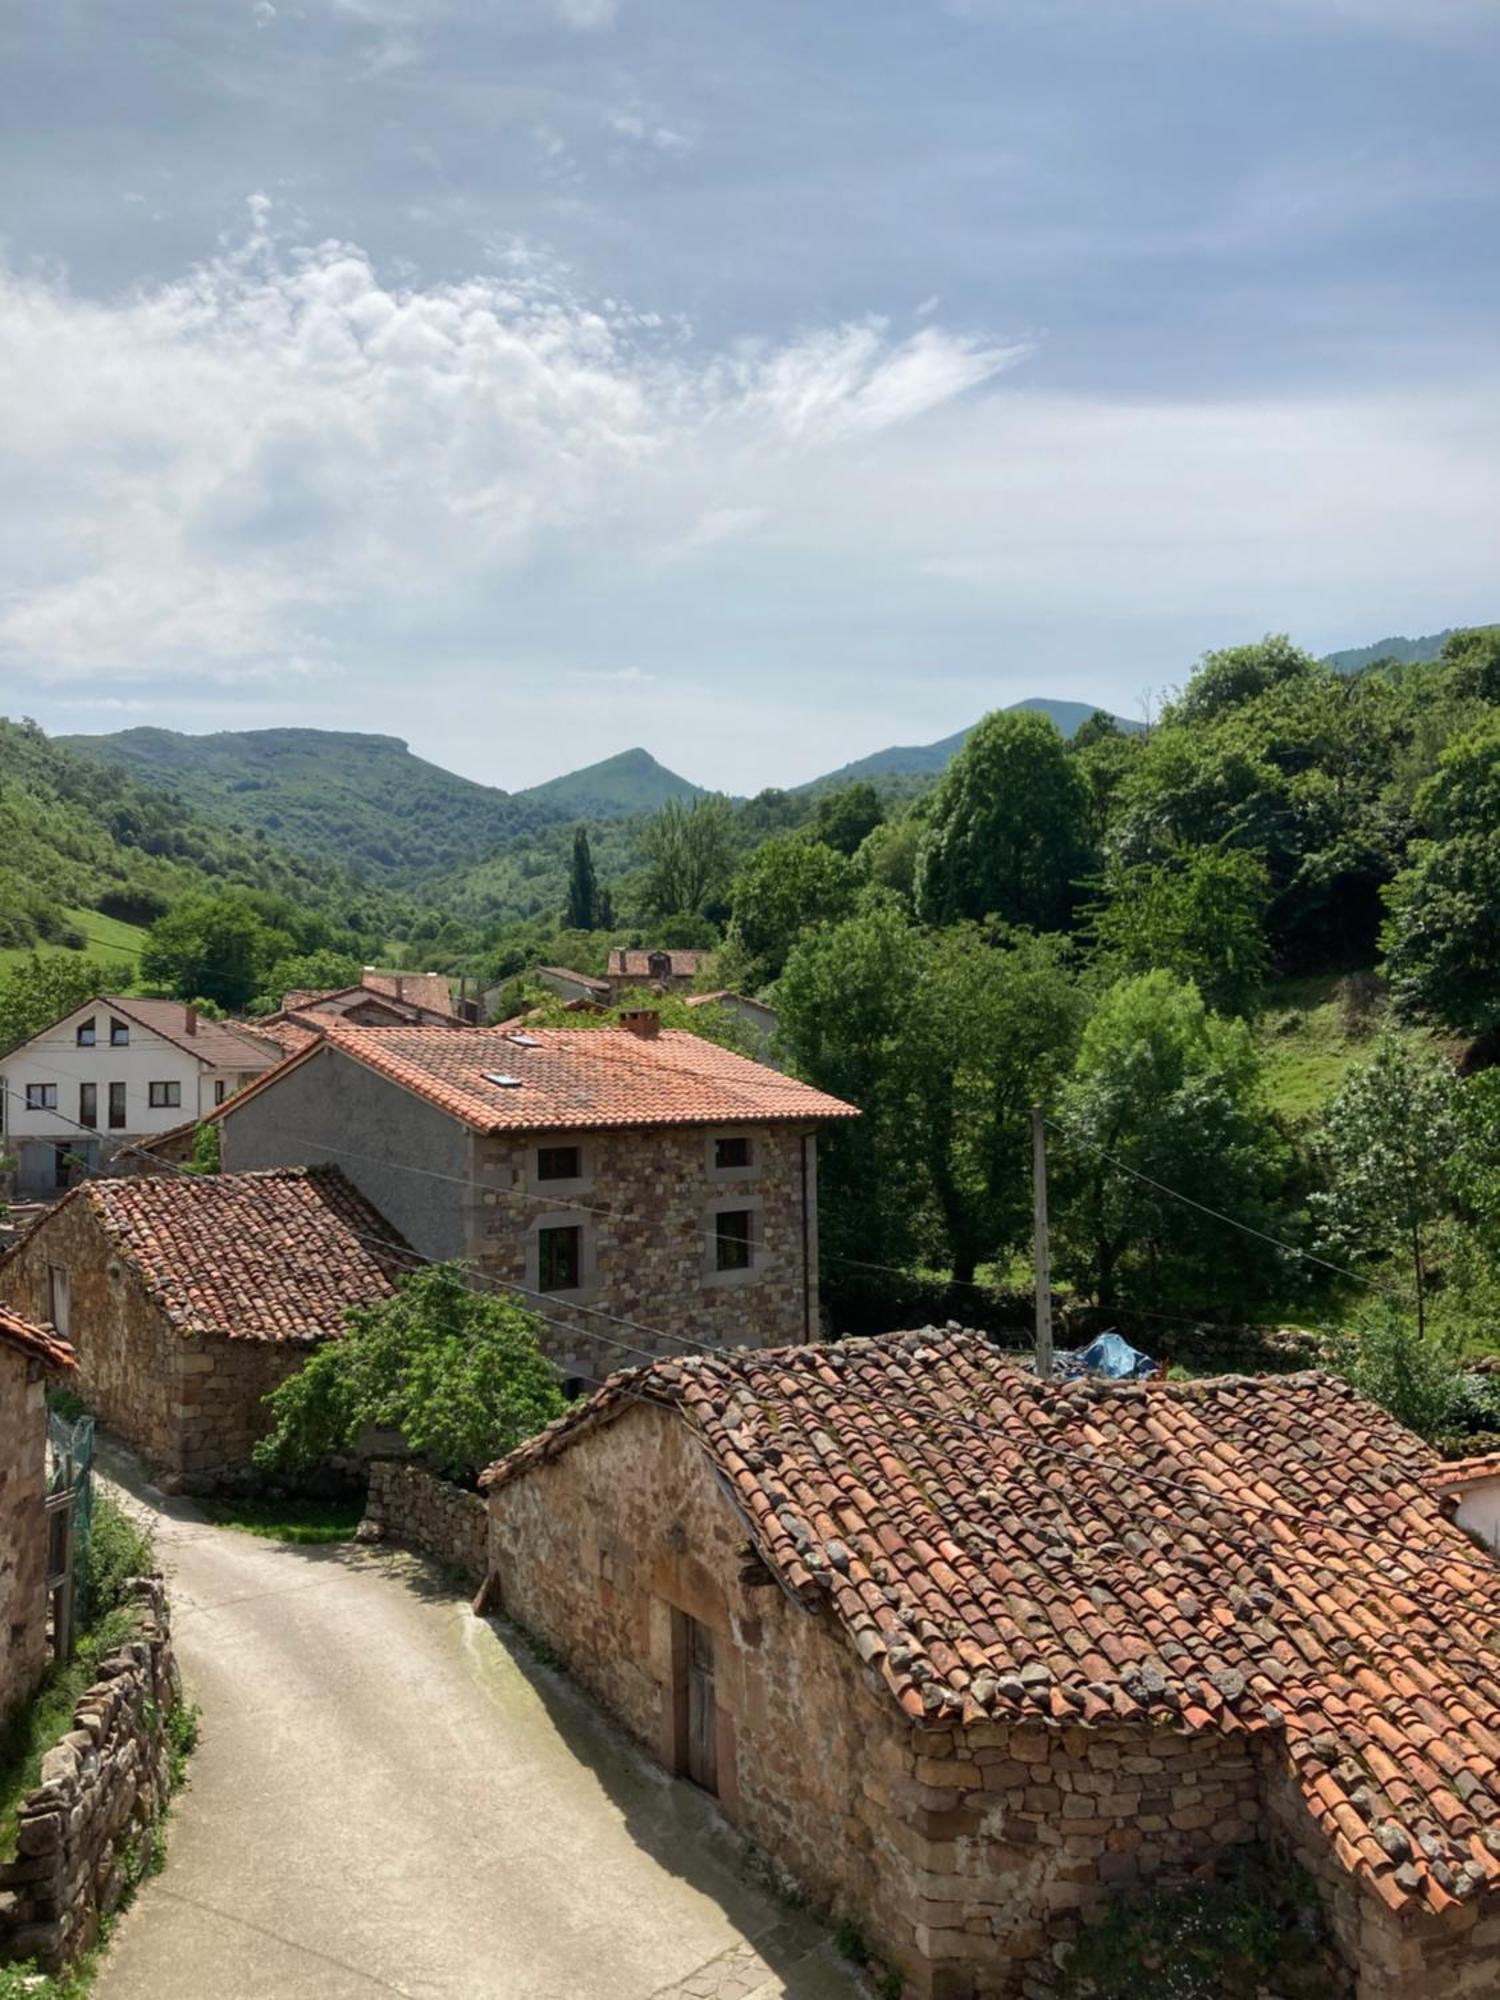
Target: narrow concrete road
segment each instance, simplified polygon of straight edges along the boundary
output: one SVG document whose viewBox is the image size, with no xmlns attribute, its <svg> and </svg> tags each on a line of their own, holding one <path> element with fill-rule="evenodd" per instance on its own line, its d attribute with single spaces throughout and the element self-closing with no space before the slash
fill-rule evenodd
<svg viewBox="0 0 1500 2000">
<path fill-rule="evenodd" d="M 129 1503 L 153 1512 L 173 1600 L 175 1642 L 190 1696 L 202 1706 L 202 1741 L 170 1826 L 167 1864 L 124 1917 L 96 1988 L 99 2000 L 691 2000 L 850 2000 L 853 1985 L 822 1930 L 751 1883 L 710 1803 L 641 1759 L 565 1680 L 532 1664 L 495 1621 L 479 1621 L 414 1556 L 353 1546 L 299 1550 L 206 1525 L 193 1507 L 136 1485 Z"/>
</svg>

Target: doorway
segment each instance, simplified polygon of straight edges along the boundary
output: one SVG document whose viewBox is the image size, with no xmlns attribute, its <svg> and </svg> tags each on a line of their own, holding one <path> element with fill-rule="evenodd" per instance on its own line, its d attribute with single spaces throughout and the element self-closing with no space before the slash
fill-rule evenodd
<svg viewBox="0 0 1500 2000">
<path fill-rule="evenodd" d="M 714 1796 L 718 1795 L 717 1708 L 714 1637 L 712 1631 L 689 1614 L 672 1609 L 674 1669 L 675 1749 L 675 1771 Z"/>
</svg>

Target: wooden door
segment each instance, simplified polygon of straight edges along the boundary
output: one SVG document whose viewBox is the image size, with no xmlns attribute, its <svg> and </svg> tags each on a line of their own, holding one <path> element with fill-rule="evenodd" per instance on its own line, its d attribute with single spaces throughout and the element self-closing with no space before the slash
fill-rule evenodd
<svg viewBox="0 0 1500 2000">
<path fill-rule="evenodd" d="M 717 1792 L 717 1732 L 714 1642 L 712 1632 L 690 1616 L 687 1620 L 687 1776 L 710 1793 Z"/>
</svg>

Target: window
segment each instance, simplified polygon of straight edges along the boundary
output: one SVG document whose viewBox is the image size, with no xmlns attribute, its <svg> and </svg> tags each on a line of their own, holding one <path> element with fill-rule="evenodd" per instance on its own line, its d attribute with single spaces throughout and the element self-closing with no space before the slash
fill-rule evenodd
<svg viewBox="0 0 1500 2000">
<path fill-rule="evenodd" d="M 161 1081 L 148 1083 L 148 1101 L 150 1108 L 174 1108 L 181 1106 L 181 1083 L 176 1081 Z"/>
<path fill-rule="evenodd" d="M 749 1270 L 752 1264 L 753 1234 L 753 1213 L 749 1210 L 719 1211 L 715 1218 L 715 1268 L 718 1272 Z"/>
<path fill-rule="evenodd" d="M 581 1178 L 581 1147 L 574 1146 L 544 1146 L 538 1150 L 537 1180 L 576 1180 Z"/>
<path fill-rule="evenodd" d="M 76 1045 L 80 1047 L 93 1047 L 96 1043 L 96 1021 L 94 1017 L 79 1024 L 76 1030 Z"/>
<path fill-rule="evenodd" d="M 28 1110 L 53 1109 L 57 1108 L 57 1085 L 50 1083 L 37 1083 L 26 1085 L 26 1106 Z"/>
<path fill-rule="evenodd" d="M 217 1107 L 226 1101 L 228 1093 L 228 1085 L 225 1079 L 221 1078 L 214 1081 L 214 1103 Z"/>
<path fill-rule="evenodd" d="M 128 1024 L 111 1016 L 110 1025 L 110 1046 L 120 1047 L 129 1045 L 130 1035 Z"/>
<path fill-rule="evenodd" d="M 48 1264 L 49 1319 L 59 1335 L 66 1337 L 70 1334 L 70 1293 L 69 1272 L 65 1267 Z"/>
<path fill-rule="evenodd" d="M 111 1129 L 124 1129 L 126 1122 L 126 1086 L 124 1082 L 111 1082 L 108 1087 L 108 1124 Z"/>
<path fill-rule="evenodd" d="M 79 1102 L 78 1121 L 81 1125 L 96 1129 L 98 1121 L 97 1083 L 86 1082 L 79 1085 Z"/>
<path fill-rule="evenodd" d="M 715 1140 L 714 1163 L 717 1171 L 748 1169 L 751 1165 L 751 1141 L 747 1134 L 717 1136 Z"/>
<path fill-rule="evenodd" d="M 538 1288 L 545 1292 L 558 1292 L 578 1289 L 581 1282 L 582 1260 L 582 1231 L 579 1225 L 541 1228 L 538 1234 Z"/>
</svg>

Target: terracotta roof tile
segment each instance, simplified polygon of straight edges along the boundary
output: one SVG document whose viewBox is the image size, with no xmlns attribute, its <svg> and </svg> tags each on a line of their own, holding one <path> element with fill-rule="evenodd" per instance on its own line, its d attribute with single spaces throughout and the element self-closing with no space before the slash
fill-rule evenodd
<svg viewBox="0 0 1500 2000">
<path fill-rule="evenodd" d="M 182 1001 L 131 997 L 101 996 L 98 1003 L 193 1055 L 210 1068 L 244 1072 L 264 1068 L 275 1060 L 274 1052 L 256 1041 L 250 1032 L 234 1023 L 209 1019 L 200 1014 L 190 1032 L 188 1007 Z"/>
<path fill-rule="evenodd" d="M 685 1031 L 664 1031 L 649 1040 L 619 1027 L 587 1030 L 523 1029 L 359 1028 L 330 1023 L 321 1039 L 484 1133 L 809 1121 L 858 1116 L 855 1107 Z M 218 1116 L 230 1116 L 258 1087 L 253 1085 L 221 1107 Z M 275 1087 L 279 1071 L 259 1081 L 259 1088 Z M 512 1076 L 514 1085 L 492 1080 Z"/>
<path fill-rule="evenodd" d="M 1456 1461 L 1449 1461 L 1438 1466 L 1432 1475 L 1432 1484 L 1441 1489 L 1450 1489 L 1492 1478 L 1500 1478 L 1500 1453 L 1494 1453 Z"/>
<path fill-rule="evenodd" d="M 709 954 L 697 950 L 677 949 L 655 952 L 645 949 L 615 947 L 610 950 L 608 965 L 610 976 L 647 979 L 654 977 L 652 959 L 665 960 L 668 977 L 695 978 L 702 962 Z"/>
<path fill-rule="evenodd" d="M 77 1368 L 74 1348 L 51 1327 L 32 1323 L 0 1304 L 0 1341 L 40 1361 L 48 1368 L 69 1371 Z"/>
<path fill-rule="evenodd" d="M 66 1198 L 90 1205 L 122 1258 L 127 1258 L 180 1333 L 266 1341 L 317 1339 L 342 1332 L 344 1307 L 392 1297 L 401 1274 L 412 1267 L 412 1252 L 336 1169 L 321 1167 L 260 1173 L 156 1176 L 88 1181 Z"/>
<path fill-rule="evenodd" d="M 1180 1383 L 1039 1383 L 973 1334 L 929 1331 L 833 1345 L 676 1359 L 622 1374 L 485 1475 L 482 1485 L 502 1486 L 645 1399 L 678 1409 L 726 1477 L 764 1559 L 794 1595 L 829 1606 L 905 1712 L 917 1720 L 1141 1718 L 1159 1726 L 1271 1737 L 1340 1859 L 1395 1906 L 1443 1907 L 1500 1879 L 1500 1571 L 1444 1516 L 1429 1448 L 1335 1378 L 1317 1374 Z"/>
</svg>

